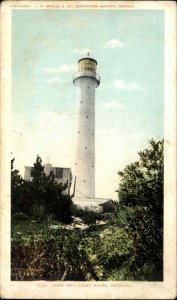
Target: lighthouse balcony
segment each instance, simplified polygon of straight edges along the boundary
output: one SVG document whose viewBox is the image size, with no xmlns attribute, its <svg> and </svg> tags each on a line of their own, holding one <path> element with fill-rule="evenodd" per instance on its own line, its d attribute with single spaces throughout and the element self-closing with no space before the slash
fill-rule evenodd
<svg viewBox="0 0 177 300">
<path fill-rule="evenodd" d="M 81 71 L 83 72 L 78 72 L 74 74 L 73 78 L 73 82 L 75 85 L 75 81 L 80 78 L 84 77 L 88 77 L 93 78 L 96 80 L 97 84 L 97 87 L 100 83 L 100 75 L 94 72 L 90 71 Z"/>
</svg>

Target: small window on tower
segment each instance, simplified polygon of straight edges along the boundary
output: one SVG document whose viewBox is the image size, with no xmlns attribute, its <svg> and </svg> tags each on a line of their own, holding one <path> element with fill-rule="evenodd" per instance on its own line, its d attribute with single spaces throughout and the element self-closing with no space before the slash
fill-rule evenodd
<svg viewBox="0 0 177 300">
<path fill-rule="evenodd" d="M 87 149 L 87 147 L 84 148 Z"/>
<path fill-rule="evenodd" d="M 88 116 L 85 117 L 88 118 Z"/>
<path fill-rule="evenodd" d="M 63 168 L 58 168 L 57 166 L 56 171 L 56 178 L 62 178 L 63 176 Z"/>
<path fill-rule="evenodd" d="M 79 102 L 82 103 L 82 101 Z"/>
<path fill-rule="evenodd" d="M 89 90 L 89 87 L 88 88 Z"/>
</svg>

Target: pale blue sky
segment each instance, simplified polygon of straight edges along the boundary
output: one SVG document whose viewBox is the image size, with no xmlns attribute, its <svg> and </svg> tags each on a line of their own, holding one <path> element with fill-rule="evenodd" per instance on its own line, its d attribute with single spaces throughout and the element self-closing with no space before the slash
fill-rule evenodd
<svg viewBox="0 0 177 300">
<path fill-rule="evenodd" d="M 115 190 L 118 183 L 117 171 L 121 169 L 127 164 L 137 159 L 137 151 L 141 150 L 148 145 L 148 140 L 153 137 L 160 140 L 163 136 L 164 58 L 164 18 L 163 11 L 157 10 L 51 10 L 21 9 L 12 11 L 12 129 L 23 133 L 20 141 L 18 133 L 13 132 L 13 152 L 16 156 L 16 160 L 22 173 L 24 165 L 32 165 L 38 152 L 45 163 L 48 156 L 50 156 L 50 162 L 56 166 L 67 167 L 72 165 L 73 135 L 76 89 L 72 83 L 72 78 L 78 59 L 86 55 L 88 48 L 90 52 L 90 56 L 96 59 L 98 63 L 97 71 L 101 77 L 101 83 L 96 92 L 96 193 L 98 197 L 111 197 L 116 198 Z"/>
</svg>

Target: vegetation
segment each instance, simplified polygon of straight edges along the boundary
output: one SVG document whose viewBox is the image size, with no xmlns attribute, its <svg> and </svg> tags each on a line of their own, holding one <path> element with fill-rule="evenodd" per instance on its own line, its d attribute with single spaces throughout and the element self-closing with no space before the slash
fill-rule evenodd
<svg viewBox="0 0 177 300">
<path fill-rule="evenodd" d="M 32 181 L 26 181 L 19 175 L 19 171 L 13 169 L 14 158 L 11 162 L 11 185 L 12 203 L 12 217 L 14 213 L 24 213 L 32 217 L 39 218 L 40 220 L 44 220 L 51 216 L 52 216 L 59 221 L 66 223 L 71 223 L 71 210 L 70 210 L 72 202 L 70 197 L 64 194 L 65 189 L 67 188 L 67 184 L 63 185 L 62 183 L 58 184 L 55 180 L 54 175 L 52 172 L 47 176 L 44 172 L 44 168 L 42 165 L 42 160 L 38 155 L 31 173 Z"/>
<path fill-rule="evenodd" d="M 149 148 L 139 153 L 139 161 L 126 166 L 124 170 L 118 173 L 121 180 L 118 192 L 119 201 L 116 211 L 111 213 L 100 213 L 83 210 L 72 204 L 70 197 L 63 194 L 65 187 L 56 183 L 53 174 L 45 175 L 40 157 L 35 161 L 31 182 L 26 182 L 22 179 L 17 170 L 13 170 L 13 160 L 12 164 L 12 271 L 11 276 L 12 280 L 130 280 L 163 281 L 163 151 L 163 141 L 150 140 Z M 76 227 L 76 219 L 80 220 L 82 226 Z"/>
<path fill-rule="evenodd" d="M 126 167 L 123 172 L 117 173 L 121 176 L 121 181 L 118 193 L 120 202 L 119 203 L 118 220 L 118 226 L 124 229 L 131 237 L 134 247 L 134 251 L 133 260 L 130 265 L 130 270 L 134 271 L 137 276 L 146 280 L 162 280 L 163 268 L 162 270 L 163 262 L 163 173 L 164 169 L 163 158 L 163 141 L 156 142 L 151 139 L 149 148 L 139 153 L 140 160 Z"/>
<path fill-rule="evenodd" d="M 83 209 L 79 207 L 76 205 L 72 204 L 71 209 L 72 212 L 74 216 L 80 218 L 84 224 L 91 225 L 95 225 L 98 220 L 102 220 L 103 218 L 103 216 L 99 213 L 95 211 L 88 210 L 87 208 Z"/>
</svg>

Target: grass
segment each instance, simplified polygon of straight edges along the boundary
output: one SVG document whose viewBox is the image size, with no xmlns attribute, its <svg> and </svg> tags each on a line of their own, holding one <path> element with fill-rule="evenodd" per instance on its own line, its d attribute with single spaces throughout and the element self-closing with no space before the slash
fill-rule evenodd
<svg viewBox="0 0 177 300">
<path fill-rule="evenodd" d="M 12 242 L 11 263 L 11 280 L 65 280 L 66 277 L 69 280 L 86 280 L 87 272 L 87 268 L 92 274 L 91 278 L 98 278 L 91 265 L 87 251 L 89 247 L 93 247 L 93 241 L 98 233 L 97 234 L 94 227 L 92 231 L 90 227 L 85 229 L 70 227 L 54 221 L 46 221 L 40 222 L 34 219 L 28 220 L 19 220 L 12 223 L 12 229 L 11 236 Z"/>
<path fill-rule="evenodd" d="M 109 215 L 109 220 L 105 223 L 100 221 L 95 224 L 83 228 L 84 223 L 78 228 L 75 223 L 69 225 L 65 225 L 50 218 L 42 221 L 32 218 L 21 219 L 12 221 L 11 244 L 11 279 L 20 281 L 45 280 L 95 281 L 120 280 L 161 280 L 161 271 L 156 271 L 155 266 L 149 257 L 143 262 L 142 267 L 138 267 L 139 263 L 139 253 L 137 256 L 134 240 L 127 230 L 118 226 Z M 155 272 L 159 273 L 156 276 Z"/>
</svg>

